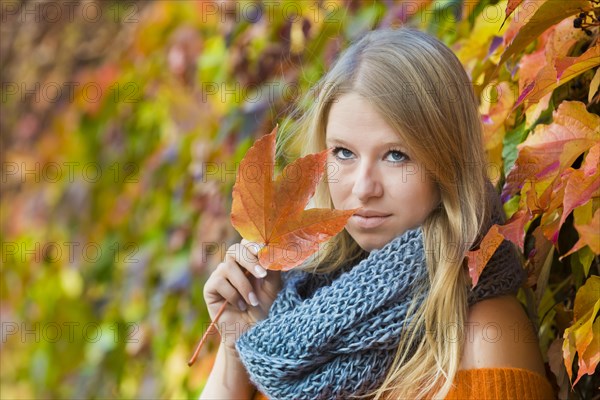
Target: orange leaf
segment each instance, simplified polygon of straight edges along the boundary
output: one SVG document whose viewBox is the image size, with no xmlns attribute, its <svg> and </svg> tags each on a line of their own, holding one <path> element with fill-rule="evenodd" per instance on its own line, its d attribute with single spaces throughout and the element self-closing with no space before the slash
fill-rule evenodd
<svg viewBox="0 0 600 400">
<path fill-rule="evenodd" d="M 581 73 L 600 65 L 600 45 L 593 46 L 595 47 L 590 48 L 583 54 L 577 57 L 564 57 L 555 61 L 555 65 L 557 73 L 557 78 L 561 80 L 561 82 L 566 80 L 562 77 L 568 75 L 569 77 L 578 75 Z"/>
<path fill-rule="evenodd" d="M 496 250 L 505 239 L 499 231 L 499 226 L 495 223 L 486 234 L 477 250 L 467 252 L 469 273 L 474 288 L 477 284 L 480 276 L 484 268 Z"/>
<path fill-rule="evenodd" d="M 554 60 L 554 67 L 551 62 L 545 66 L 537 73 L 535 80 L 528 84 L 523 90 L 513 108 L 513 110 L 526 101 L 526 108 L 530 105 L 538 102 L 545 96 L 559 86 L 575 78 L 581 74 L 599 65 L 600 65 L 600 45 L 596 45 L 588 50 L 579 57 L 566 57 Z"/>
<path fill-rule="evenodd" d="M 566 253 L 559 258 L 561 259 L 579 250 L 585 246 L 588 245 L 595 254 L 600 254 L 600 209 L 595 212 L 590 223 L 582 225 L 574 225 L 579 234 L 579 239 L 575 245 Z"/>
<path fill-rule="evenodd" d="M 563 212 L 560 224 L 561 227 L 567 217 L 573 209 L 588 202 L 593 197 L 599 196 L 598 190 L 600 189 L 600 169 L 597 167 L 600 162 L 600 142 L 590 149 L 580 169 L 572 171 L 566 185 L 563 201 Z"/>
<path fill-rule="evenodd" d="M 541 4 L 535 13 L 531 18 L 519 31 L 510 44 L 503 53 L 498 65 L 501 65 L 511 56 L 525 49 L 532 41 L 540 36 L 544 31 L 571 15 L 584 11 L 588 11 L 592 8 L 589 0 L 571 0 L 567 1 L 561 0 L 548 0 Z"/>
<path fill-rule="evenodd" d="M 535 182 L 544 180 L 550 177 L 554 178 L 558 177 L 561 171 L 571 166 L 577 157 L 597 143 L 599 135 L 600 117 L 590 113 L 586 109 L 585 104 L 575 101 L 565 101 L 560 104 L 558 109 L 553 112 L 553 123 L 549 125 L 538 125 L 532 134 L 522 143 L 517 146 L 518 156 L 507 177 L 502 196 L 504 198 L 517 192 L 528 179 Z"/>
<path fill-rule="evenodd" d="M 248 151 L 240 165 L 233 191 L 233 200 L 231 216 L 232 224 L 242 237 L 250 241 L 265 244 L 258 254 L 259 262 L 263 267 L 273 270 L 288 270 L 300 264 L 313 253 L 319 249 L 319 244 L 328 240 L 343 229 L 349 217 L 358 210 L 305 209 L 317 186 L 324 172 L 328 150 L 301 158 L 286 166 L 280 176 L 273 181 L 275 150 L 277 126 L 271 133 L 258 140 Z"/>
<path fill-rule="evenodd" d="M 525 229 L 524 228 L 525 224 L 530 221 L 532 217 L 531 213 L 526 210 L 520 209 L 503 225 L 498 227 L 499 231 L 505 239 L 506 239 L 517 245 L 522 252 L 524 248 Z"/>
</svg>

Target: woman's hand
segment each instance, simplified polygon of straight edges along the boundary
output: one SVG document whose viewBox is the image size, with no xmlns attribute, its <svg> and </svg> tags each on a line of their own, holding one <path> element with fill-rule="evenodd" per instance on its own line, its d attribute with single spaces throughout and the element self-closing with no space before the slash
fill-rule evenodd
<svg viewBox="0 0 600 400">
<path fill-rule="evenodd" d="M 233 245 L 227 250 L 225 258 L 216 268 L 205 283 L 203 294 L 212 321 L 225 301 L 228 304 L 216 323 L 217 328 L 221 335 L 222 342 L 228 350 L 235 350 L 235 342 L 239 336 L 257 322 L 267 317 L 270 308 L 282 286 L 280 271 L 265 270 L 259 266 L 257 256 L 259 249 L 257 244 L 242 239 L 242 241 Z M 251 273 L 246 276 L 245 271 L 249 271 Z M 259 269 L 254 268 L 258 265 Z"/>
</svg>

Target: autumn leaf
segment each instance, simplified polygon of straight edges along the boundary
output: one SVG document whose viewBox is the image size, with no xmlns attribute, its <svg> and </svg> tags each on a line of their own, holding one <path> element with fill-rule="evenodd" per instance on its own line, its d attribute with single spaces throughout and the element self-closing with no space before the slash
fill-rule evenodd
<svg viewBox="0 0 600 400">
<path fill-rule="evenodd" d="M 503 225 L 499 226 L 499 231 L 505 239 L 506 239 L 517 245 L 520 250 L 524 252 L 525 226 L 532 218 L 532 214 L 525 209 L 520 209 Z"/>
<path fill-rule="evenodd" d="M 555 67 L 557 60 L 567 57 L 574 44 L 588 36 L 581 30 L 574 29 L 572 18 L 566 18 L 554 27 L 549 28 L 544 34 L 537 39 L 537 44 L 540 49 L 530 54 L 524 55 L 519 63 L 519 85 L 520 101 L 513 109 L 525 102 L 527 127 L 531 126 L 548 107 L 553 92 L 547 90 L 541 91 L 542 83 L 547 83 L 546 88 L 560 85 L 567 81 L 559 82 Z"/>
<path fill-rule="evenodd" d="M 560 223 L 561 227 L 567 217 L 575 208 L 588 202 L 593 197 L 600 197 L 600 168 L 597 167 L 600 163 L 600 142 L 590 149 L 581 167 L 571 173 L 567 182 L 563 198 L 563 211 Z"/>
<path fill-rule="evenodd" d="M 485 235 L 480 244 L 477 250 L 467 252 L 469 274 L 472 281 L 473 287 L 475 287 L 482 272 L 487 263 L 505 238 L 499 231 L 499 225 L 494 224 Z"/>
<path fill-rule="evenodd" d="M 517 245 L 520 250 L 523 251 L 525 232 L 524 226 L 532 219 L 532 215 L 526 210 L 520 209 L 503 225 L 494 224 L 490 228 L 482 240 L 478 249 L 467 252 L 469 274 L 473 283 L 473 287 L 477 285 L 478 280 L 485 267 L 497 249 L 504 240 L 508 240 Z"/>
<path fill-rule="evenodd" d="M 587 245 L 596 254 L 600 254 L 600 210 L 596 210 L 592 219 L 588 224 L 579 225 L 575 223 L 575 228 L 579 234 L 579 239 L 572 249 L 559 258 L 561 259 L 579 250 Z"/>
<path fill-rule="evenodd" d="M 570 380 L 572 381 L 572 366 L 575 353 L 578 353 L 579 357 L 578 365 L 579 367 L 577 379 L 571 384 L 574 386 L 584 374 L 593 374 L 600 359 L 599 345 L 600 339 L 600 320 L 594 320 L 600 309 L 600 277 L 592 275 L 580 289 L 576 292 L 573 314 L 573 323 L 569 328 L 565 329 L 563 336 L 563 354 L 565 366 Z"/>
<path fill-rule="evenodd" d="M 526 181 L 530 180 L 536 182 L 549 178 L 553 179 L 572 164 L 580 155 L 597 143 L 600 132 L 600 117 L 588 112 L 584 104 L 580 102 L 563 102 L 553 114 L 553 123 L 549 125 L 538 125 L 530 136 L 522 143 L 517 146 L 518 156 L 506 179 L 502 194 L 503 199 L 521 189 Z"/>
<path fill-rule="evenodd" d="M 595 75 L 590 84 L 590 89 L 588 95 L 588 103 L 592 103 L 592 101 L 598 91 L 598 90 L 600 86 L 600 67 L 598 70 L 597 68 Z"/>
<path fill-rule="evenodd" d="M 566 57 L 555 59 L 554 64 L 550 63 L 546 64 L 537 74 L 535 80 L 528 84 L 523 90 L 513 108 L 514 109 L 525 102 L 527 107 L 539 101 L 559 86 L 570 81 L 585 72 L 599 65 L 600 65 L 600 44 L 589 49 L 579 57 Z"/>
<path fill-rule="evenodd" d="M 502 24 L 502 26 L 514 11 L 523 1 L 524 0 L 508 0 L 508 3 L 505 12 L 505 18 Z"/>
<path fill-rule="evenodd" d="M 271 133 L 258 140 L 248 151 L 241 162 L 233 192 L 231 219 L 232 224 L 242 237 L 252 242 L 264 243 L 264 247 L 258 253 L 259 262 L 263 267 L 273 270 L 288 270 L 298 265 L 319 249 L 319 244 L 328 240 L 343 229 L 349 217 L 359 210 L 309 209 L 305 208 L 324 172 L 328 150 L 302 157 L 286 166 L 281 174 L 273 182 L 275 151 L 276 127 Z"/>
<path fill-rule="evenodd" d="M 544 264 L 553 248 L 553 243 L 546 238 L 543 234 L 540 226 L 537 226 L 532 233 L 532 236 L 534 240 L 535 246 L 527 255 L 526 270 L 527 268 L 528 275 L 525 287 L 532 287 L 537 284 L 543 269 Z"/>
<path fill-rule="evenodd" d="M 568 1 L 560 0 L 548 0 L 540 5 L 536 12 L 531 18 L 518 32 L 512 41 L 507 47 L 502 55 L 498 65 L 504 64 L 509 58 L 525 49 L 532 41 L 538 37 L 549 28 L 563 20 L 568 16 L 573 15 L 582 11 L 588 11 L 592 8 L 589 0 L 572 0 Z"/>
</svg>

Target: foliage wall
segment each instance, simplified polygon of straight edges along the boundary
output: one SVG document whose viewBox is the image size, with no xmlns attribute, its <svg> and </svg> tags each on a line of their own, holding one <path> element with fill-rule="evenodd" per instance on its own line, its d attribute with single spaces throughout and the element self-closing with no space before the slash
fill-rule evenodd
<svg viewBox="0 0 600 400">
<path fill-rule="evenodd" d="M 548 375 L 563 399 L 592 399 L 600 380 L 594 373 L 599 360 L 599 211 L 598 163 L 600 131 L 598 25 L 598 1 L 509 0 L 310 1 L 238 2 L 214 1 L 71 1 L 2 1 L 2 106 L 1 110 L 2 184 L 0 223 L 2 227 L 2 265 L 0 305 L 2 324 L 0 374 L 1 398 L 186 398 L 198 395 L 210 370 L 219 338 L 212 336 L 194 368 L 185 364 L 209 322 L 202 296 L 202 285 L 229 245 L 240 239 L 228 221 L 236 165 L 256 138 L 269 132 L 275 123 L 294 124 L 287 115 L 296 100 L 310 89 L 348 42 L 370 29 L 408 25 L 433 34 L 450 46 L 465 66 L 480 99 L 490 178 L 504 198 L 508 222 L 499 232 L 520 246 L 529 279 L 518 295 L 536 324 Z"/>
</svg>

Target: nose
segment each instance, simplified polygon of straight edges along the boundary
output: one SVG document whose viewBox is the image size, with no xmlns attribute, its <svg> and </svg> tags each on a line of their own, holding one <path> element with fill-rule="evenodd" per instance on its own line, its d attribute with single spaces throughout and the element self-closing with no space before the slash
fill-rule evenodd
<svg viewBox="0 0 600 400">
<path fill-rule="evenodd" d="M 352 189 L 352 194 L 362 202 L 366 202 L 370 197 L 380 197 L 383 193 L 383 186 L 378 176 L 378 172 L 366 165 L 362 165 L 358 172 L 357 176 Z"/>
</svg>

